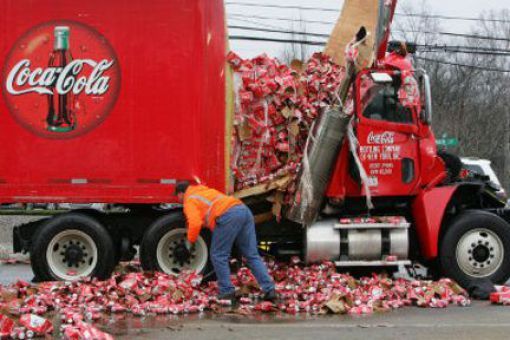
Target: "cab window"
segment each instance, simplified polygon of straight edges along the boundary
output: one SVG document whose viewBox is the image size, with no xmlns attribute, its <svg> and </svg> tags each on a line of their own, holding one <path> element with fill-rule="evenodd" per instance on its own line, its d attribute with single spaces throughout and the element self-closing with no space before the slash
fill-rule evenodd
<svg viewBox="0 0 510 340">
<path fill-rule="evenodd" d="M 405 123 L 409 124 L 413 123 L 413 117 L 411 109 L 405 106 L 399 101 L 398 91 L 392 84 L 372 84 L 363 97 L 362 104 L 365 104 L 363 111 L 363 116 L 370 119 L 377 120 L 399 123 Z"/>
</svg>

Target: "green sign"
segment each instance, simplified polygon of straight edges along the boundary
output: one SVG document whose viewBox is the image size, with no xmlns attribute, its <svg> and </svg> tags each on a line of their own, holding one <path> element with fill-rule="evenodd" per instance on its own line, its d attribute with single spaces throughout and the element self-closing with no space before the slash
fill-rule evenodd
<svg viewBox="0 0 510 340">
<path fill-rule="evenodd" d="M 436 140 L 436 144 L 440 146 L 449 147 L 451 147 L 458 146 L 459 142 L 457 138 L 441 138 Z"/>
</svg>

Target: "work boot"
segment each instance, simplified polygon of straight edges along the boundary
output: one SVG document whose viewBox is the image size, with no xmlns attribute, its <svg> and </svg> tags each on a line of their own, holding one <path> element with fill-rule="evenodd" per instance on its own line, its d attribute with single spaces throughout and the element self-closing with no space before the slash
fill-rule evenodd
<svg viewBox="0 0 510 340">
<path fill-rule="evenodd" d="M 217 297 L 218 300 L 226 301 L 230 301 L 231 305 L 234 305 L 237 299 L 236 294 L 235 292 L 231 292 L 233 293 L 219 294 Z"/>
<path fill-rule="evenodd" d="M 265 301 L 275 302 L 277 298 L 276 292 L 274 288 L 264 293 L 263 298 L 264 302 Z"/>
</svg>

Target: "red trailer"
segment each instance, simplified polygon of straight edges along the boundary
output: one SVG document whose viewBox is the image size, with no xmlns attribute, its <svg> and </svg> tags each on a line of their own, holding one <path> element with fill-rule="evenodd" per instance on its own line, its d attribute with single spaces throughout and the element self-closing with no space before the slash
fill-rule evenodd
<svg viewBox="0 0 510 340">
<path fill-rule="evenodd" d="M 198 177 L 220 190 L 225 190 L 225 57 L 226 42 L 223 2 L 218 0 L 168 1 L 164 0 L 132 1 L 7 0 L 1 2 L 2 18 L 0 22 L 0 55 L 2 59 L 2 96 L 0 100 L 0 143 L 7 147 L 0 155 L 0 202 L 82 202 L 157 203 L 174 201 L 173 188 L 176 181 Z M 53 56 L 59 27 L 67 27 L 67 60 L 69 70 L 57 73 L 58 53 Z M 74 84 L 57 85 L 52 89 L 49 83 L 63 79 L 68 75 Z M 56 118 L 51 121 L 52 109 Z"/>
<path fill-rule="evenodd" d="M 112 217 L 112 221 L 125 231 L 109 233 L 95 211 L 89 209 L 58 216 L 38 230 L 39 224 L 15 229 L 15 250 L 26 249 L 31 251 L 34 270 L 39 279 L 71 279 L 84 275 L 108 276 L 116 260 L 133 253 L 132 245 L 141 241 L 143 233 L 160 212 L 148 219 L 143 211 L 152 204 L 176 202 L 174 187 L 178 180 L 192 180 L 195 176 L 221 191 L 226 188 L 226 123 L 225 116 L 226 38 L 223 0 L 174 0 L 130 1 L 8 0 L 1 3 L 0 38 L 0 55 L 2 59 L 2 95 L 0 99 L 0 143 L 6 147 L 0 155 L 0 203 L 55 202 L 94 202 L 131 204 L 129 218 Z M 59 250 L 45 252 L 49 246 Z"/>
</svg>

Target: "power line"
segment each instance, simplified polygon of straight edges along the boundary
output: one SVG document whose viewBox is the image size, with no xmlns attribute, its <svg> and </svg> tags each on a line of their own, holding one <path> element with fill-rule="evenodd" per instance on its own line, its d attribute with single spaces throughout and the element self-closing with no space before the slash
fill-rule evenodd
<svg viewBox="0 0 510 340">
<path fill-rule="evenodd" d="M 306 45 L 324 46 L 326 43 L 314 41 L 286 39 L 266 38 L 262 37 L 242 36 L 238 36 L 235 35 L 228 37 L 232 40 L 238 40 L 261 41 L 271 42 L 286 43 L 294 43 Z M 464 67 L 482 70 L 483 71 L 495 72 L 510 73 L 510 70 L 496 68 L 482 67 L 481 66 L 464 64 L 450 62 L 448 61 L 429 58 L 426 57 L 414 56 L 415 59 L 431 62 L 443 64 L 453 66 Z"/>
<path fill-rule="evenodd" d="M 326 44 L 325 42 L 313 41 L 306 40 L 288 39 L 269 38 L 261 37 L 248 36 L 236 35 L 233 35 L 229 36 L 230 41 L 231 40 L 239 40 L 260 41 L 272 42 L 287 43 L 293 43 L 306 45 L 323 46 Z"/>
<path fill-rule="evenodd" d="M 423 47 L 426 49 L 418 51 L 425 53 L 453 53 L 476 54 L 486 55 L 503 56 L 510 56 L 510 50 L 501 50 L 486 48 L 475 48 L 469 49 L 468 47 L 464 47 L 467 49 L 462 49 L 461 50 L 462 46 L 442 46 L 438 50 L 437 46 L 431 45 L 418 45 L 419 47 Z M 299 39 L 285 39 L 261 37 L 241 35 L 231 35 L 229 38 L 232 40 L 263 41 L 267 42 L 290 43 L 294 43 L 308 45 L 320 46 L 324 46 L 325 42 L 305 40 Z M 263 30 L 265 31 L 274 32 L 274 30 Z"/>
<path fill-rule="evenodd" d="M 261 22 L 248 19 L 236 18 L 230 18 L 230 20 L 235 20 L 243 23 L 247 23 L 255 25 L 262 25 L 262 23 Z M 263 23 L 264 27 L 267 27 L 282 30 L 288 30 L 288 27 L 286 28 L 279 26 L 267 24 Z M 251 27 L 256 28 L 256 27 L 251 26 Z"/>
<path fill-rule="evenodd" d="M 449 16 L 443 15 L 429 14 L 431 15 L 426 14 L 406 13 L 396 13 L 396 15 L 403 16 L 413 17 L 426 18 L 432 18 L 448 20 L 472 21 L 480 21 L 493 22 L 506 23 L 510 23 L 510 20 L 500 19 L 481 18 L 471 17 Z"/>
<path fill-rule="evenodd" d="M 291 43 L 307 45 L 318 46 L 323 46 L 327 43 L 323 42 L 306 40 L 292 39 L 285 39 L 271 38 L 251 36 L 231 35 L 229 40 L 254 41 L 272 42 L 281 43 Z M 427 49 L 417 51 L 423 53 L 450 53 L 473 54 L 484 55 L 499 56 L 510 57 L 510 50 L 500 51 L 502 52 L 495 51 L 489 50 L 491 49 L 470 50 L 452 49 L 447 47 L 442 49 Z"/>
<path fill-rule="evenodd" d="M 442 50 L 446 51 L 450 49 L 451 50 L 466 50 L 473 51 L 494 52 L 505 52 L 510 53 L 510 49 L 505 49 L 489 47 L 479 46 L 448 45 L 444 44 L 445 45 L 431 44 L 416 44 L 417 47 L 421 47 L 431 49 L 437 50 L 441 51 Z"/>
<path fill-rule="evenodd" d="M 423 53 L 451 53 L 472 54 L 487 55 L 496 56 L 510 56 L 510 51 L 508 52 L 492 52 L 488 51 L 458 50 L 451 50 L 447 49 L 449 50 L 421 50 L 418 52 Z"/>
<path fill-rule="evenodd" d="M 478 39 L 483 40 L 505 41 L 510 42 L 510 39 L 508 38 L 501 37 L 485 36 L 473 34 L 468 34 L 449 32 L 441 32 L 425 31 L 407 30 L 409 31 L 397 30 L 392 30 L 392 32 L 407 33 L 413 33 L 434 34 L 452 36 L 456 36 L 461 37 Z"/>
<path fill-rule="evenodd" d="M 291 34 L 308 36 L 319 37 L 329 38 L 330 36 L 331 35 L 309 32 L 303 32 L 288 30 L 264 29 L 266 28 L 257 28 L 245 26 L 229 25 L 228 28 L 234 29 L 238 29 L 252 31 L 257 31 L 275 33 Z"/>
<path fill-rule="evenodd" d="M 443 60 L 421 57 L 416 56 L 415 58 L 421 60 L 431 62 L 448 65 L 454 66 L 471 68 L 486 71 L 495 72 L 510 73 L 510 70 L 495 68 L 483 67 L 481 66 L 464 64 L 456 63 Z"/>
<path fill-rule="evenodd" d="M 240 20 L 250 20 L 254 24 L 262 25 L 270 27 L 265 23 L 258 23 L 249 19 L 271 20 L 284 21 L 288 22 L 301 23 L 306 23 L 328 25 L 333 25 L 335 22 L 317 20 L 295 19 L 291 18 L 277 17 L 272 17 L 257 15 L 246 15 L 238 13 L 230 13 L 231 19 Z M 436 34 L 450 36 L 454 36 L 477 39 L 484 40 L 503 41 L 510 42 L 510 38 L 472 34 L 468 34 L 451 32 L 444 32 L 422 31 L 413 31 L 391 30 L 394 32 L 407 33 L 405 32 L 413 33 Z M 271 26 L 274 28 L 277 26 Z"/>
<path fill-rule="evenodd" d="M 264 25 L 268 27 L 275 28 L 275 30 L 270 30 L 263 28 L 252 27 L 246 26 L 242 26 L 230 25 L 229 28 L 255 31 L 259 31 L 277 33 L 291 34 L 302 35 L 306 35 L 320 37 L 325 37 L 327 38 L 331 35 L 302 31 L 298 31 L 286 29 L 281 27 L 266 25 Z M 448 32 L 441 32 L 419 31 L 409 31 L 395 30 L 391 32 L 408 33 L 417 33 L 432 34 L 447 35 L 463 37 L 468 38 L 474 38 L 483 40 L 506 41 L 510 42 L 509 38 L 496 37 L 475 35 L 471 34 L 467 34 Z M 260 24 L 256 22 L 250 21 L 255 24 Z M 243 20 L 241 19 L 235 19 L 238 20 Z"/>
<path fill-rule="evenodd" d="M 334 12 L 339 13 L 341 8 L 337 9 L 329 8 L 314 7 L 302 6 L 282 5 L 266 4 L 248 3 L 226 2 L 224 3 L 227 5 L 233 5 L 245 7 L 252 7 L 275 8 L 285 9 L 308 10 L 317 11 L 330 12 Z"/>
<path fill-rule="evenodd" d="M 227 2 L 226 1 L 225 5 L 232 5 L 244 7 L 272 8 L 288 9 L 303 10 L 320 11 L 325 12 L 334 12 L 339 13 L 340 9 L 304 6 L 282 5 L 251 3 Z M 502 23 L 510 23 L 510 20 L 500 19 L 491 19 L 489 18 L 483 19 L 475 17 L 449 16 L 445 15 L 433 14 L 407 13 L 396 12 L 395 14 L 401 16 L 415 17 L 426 18 L 433 18 L 447 20 L 475 21 L 499 22 Z"/>
<path fill-rule="evenodd" d="M 481 54 L 504 55 L 510 54 L 510 49 L 503 49 L 490 47 L 457 45 L 449 45 L 445 44 L 441 45 L 437 44 L 414 44 L 418 47 L 423 48 L 419 52 L 447 52 L 462 53 Z M 312 37 L 329 38 L 329 35 L 325 34 L 279 29 L 274 29 L 260 28 L 238 25 L 230 25 L 229 28 L 250 31 L 260 32 L 277 33 L 295 35 L 299 35 L 305 37 Z"/>
<path fill-rule="evenodd" d="M 256 15 L 246 15 L 239 13 L 232 13 L 228 15 L 233 18 L 237 18 L 237 17 L 241 18 L 269 20 L 287 21 L 294 22 L 310 23 L 317 24 L 333 25 L 335 22 L 328 21 L 312 20 L 299 19 L 295 19 L 280 17 L 271 17 Z"/>
</svg>

